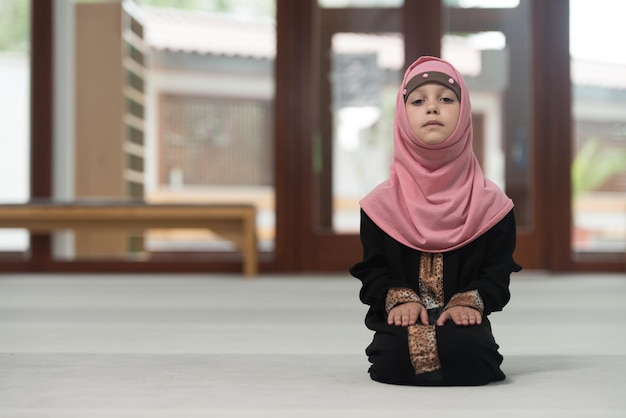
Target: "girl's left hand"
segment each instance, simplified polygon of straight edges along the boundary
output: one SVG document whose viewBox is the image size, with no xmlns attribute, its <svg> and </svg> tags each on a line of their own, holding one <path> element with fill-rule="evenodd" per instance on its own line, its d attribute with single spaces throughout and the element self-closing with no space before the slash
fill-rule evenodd
<svg viewBox="0 0 626 418">
<path fill-rule="evenodd" d="M 478 325 L 482 323 L 482 314 L 477 310 L 469 307 L 461 306 L 455 306 L 444 311 L 439 317 L 436 323 L 437 326 L 442 326 L 450 319 L 457 325 L 461 326 Z"/>
</svg>

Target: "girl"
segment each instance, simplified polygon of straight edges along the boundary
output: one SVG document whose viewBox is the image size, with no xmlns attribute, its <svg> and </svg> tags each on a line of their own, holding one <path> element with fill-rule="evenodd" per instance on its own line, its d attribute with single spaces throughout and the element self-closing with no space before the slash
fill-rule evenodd
<svg viewBox="0 0 626 418">
<path fill-rule="evenodd" d="M 460 73 L 448 62 L 434 57 L 424 56 L 415 61 L 406 71 L 397 97 L 394 124 L 394 153 L 389 178 L 361 200 L 361 238 L 364 258 L 350 269 L 350 273 L 362 282 L 359 300 L 370 306 L 364 323 L 374 332 L 373 342 L 365 349 L 371 364 L 369 371 L 371 378 L 380 382 L 405 385 L 480 385 L 506 378 L 500 367 L 502 360 L 487 317 L 492 312 L 501 310 L 510 298 L 509 288 L 510 274 L 522 269 L 513 259 L 516 235 L 512 201 L 493 183 L 484 177 L 473 152 L 470 97 Z"/>
</svg>

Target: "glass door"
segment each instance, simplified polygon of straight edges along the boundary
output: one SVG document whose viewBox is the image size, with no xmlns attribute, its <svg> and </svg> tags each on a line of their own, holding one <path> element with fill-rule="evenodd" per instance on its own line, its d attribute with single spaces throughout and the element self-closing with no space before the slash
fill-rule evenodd
<svg viewBox="0 0 626 418">
<path fill-rule="evenodd" d="M 29 199 L 30 167 L 30 129 L 29 125 L 30 101 L 30 2 L 26 0 L 5 0 L 0 5 L 0 93 L 0 124 L 3 128 L 3 133 L 0 139 L 0 203 L 23 203 Z M 25 252 L 29 245 L 28 231 L 22 230 L 12 230 L 2 229 L 0 233 L 0 252 Z"/>
<path fill-rule="evenodd" d="M 97 200 L 142 203 L 206 203 L 253 204 L 257 209 L 257 234 L 263 262 L 272 258 L 275 246 L 274 185 L 274 64 L 276 52 L 276 1 L 181 2 L 174 0 L 60 0 L 56 1 L 6 0 L 0 7 L 0 85 L 6 97 L 0 98 L 1 120 L 8 131 L 0 141 L 0 177 L 11 180 L 4 187 L 0 201 L 20 204 L 30 198 L 70 202 Z M 79 231 L 29 235 L 24 231 L 0 231 L 0 258 L 11 252 L 2 267 L 19 270 L 72 271 L 97 271 L 103 268 L 126 271 L 240 271 L 240 256 L 235 245 L 226 239 L 203 230 L 152 230 L 142 233 Z M 33 99 L 29 106 L 29 87 Z"/>
<path fill-rule="evenodd" d="M 592 3 L 582 0 L 570 0 L 570 60 L 572 107 L 571 164 L 572 187 L 571 206 L 572 211 L 570 257 L 576 262 L 600 262 L 613 259 L 622 265 L 622 270 L 626 272 L 626 51 L 619 44 L 626 36 L 626 30 L 621 19 L 626 12 L 626 4 L 617 0 L 598 0 Z"/>
<path fill-rule="evenodd" d="M 330 8 L 326 2 L 320 2 L 318 27 L 319 31 L 319 112 L 312 135 L 312 166 L 314 182 L 312 188 L 312 234 L 306 237 L 307 252 L 319 258 L 308 261 L 312 268 L 345 269 L 360 256 L 360 244 L 358 240 L 359 199 L 387 176 L 392 152 L 392 119 L 397 88 L 405 68 L 405 61 L 426 54 L 441 56 L 456 65 L 464 75 L 472 95 L 475 151 L 486 175 L 500 186 L 515 201 L 518 226 L 518 246 L 515 257 L 527 268 L 545 268 L 545 244 L 540 237 L 544 226 L 536 182 L 538 177 L 534 143 L 536 99 L 533 94 L 533 28 L 531 0 L 500 2 L 450 1 L 400 4 L 387 8 Z M 411 57 L 409 50 L 418 53 Z"/>
<path fill-rule="evenodd" d="M 73 0 L 74 43 L 70 45 L 75 63 L 74 142 L 70 150 L 75 155 L 74 174 L 68 181 L 69 200 L 114 200 L 160 204 L 250 204 L 256 207 L 259 251 L 271 255 L 274 250 L 275 220 L 274 214 L 273 129 L 275 34 L 275 0 L 264 0 L 244 5 L 234 1 L 210 2 L 190 2 L 143 0 L 93 1 Z M 146 261 L 199 260 L 207 262 L 232 258 L 237 249 L 234 243 L 210 231 L 202 229 L 155 229 L 139 234 L 85 231 L 76 232 L 74 249 L 64 258 L 86 260 Z"/>
<path fill-rule="evenodd" d="M 516 259 L 527 268 L 542 268 L 544 250 L 543 241 L 538 237 L 542 232 L 541 216 L 535 182 L 537 166 L 534 153 L 535 145 L 533 79 L 533 56 L 531 0 L 492 1 L 486 0 L 463 1 L 459 0 L 444 0 L 443 20 L 442 57 L 450 61 L 462 72 L 470 90 L 473 116 L 475 123 L 474 138 L 474 148 L 485 175 L 501 187 L 514 202 L 518 236 Z"/>
<path fill-rule="evenodd" d="M 401 1 L 390 1 L 344 2 L 320 0 L 316 6 L 318 19 L 314 24 L 316 36 L 314 59 L 319 65 L 315 80 L 318 106 L 315 110 L 311 141 L 312 175 L 311 232 L 304 243 L 315 256 L 306 261 L 305 269 L 345 270 L 360 257 L 360 242 L 358 238 L 360 215 L 359 199 L 387 177 L 392 153 L 392 124 L 397 88 L 404 71 L 404 42 L 402 32 Z"/>
</svg>

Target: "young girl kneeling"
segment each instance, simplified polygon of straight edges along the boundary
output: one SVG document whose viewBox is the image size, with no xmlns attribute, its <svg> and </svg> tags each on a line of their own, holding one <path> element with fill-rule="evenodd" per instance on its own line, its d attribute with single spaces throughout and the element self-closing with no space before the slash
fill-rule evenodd
<svg viewBox="0 0 626 418">
<path fill-rule="evenodd" d="M 374 331 L 373 341 L 365 350 L 371 364 L 369 371 L 371 378 L 380 382 L 405 385 L 480 385 L 506 378 L 500 367 L 502 360 L 487 317 L 492 312 L 501 310 L 509 300 L 510 274 L 522 269 L 513 259 L 516 237 L 513 203 L 496 185 L 485 178 L 472 149 L 471 107 L 469 93 L 460 73 L 449 63 L 439 58 L 424 56 L 415 61 L 406 71 L 397 96 L 394 123 L 394 153 L 389 178 L 361 200 L 361 238 L 364 258 L 350 269 L 350 273 L 363 282 L 359 299 L 370 307 L 365 320 L 366 327 Z"/>
</svg>

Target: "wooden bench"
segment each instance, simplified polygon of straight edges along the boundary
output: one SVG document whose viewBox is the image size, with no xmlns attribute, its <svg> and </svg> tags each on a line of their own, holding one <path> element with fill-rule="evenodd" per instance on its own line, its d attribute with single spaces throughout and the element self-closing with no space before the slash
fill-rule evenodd
<svg viewBox="0 0 626 418">
<path fill-rule="evenodd" d="M 239 204 L 232 205 L 226 204 L 207 205 L 201 204 L 152 204 L 85 202 L 59 203 L 0 204 L 0 228 L 21 228 L 36 232 L 48 232 L 67 229 L 75 230 L 84 229 L 112 229 L 134 231 L 141 231 L 158 228 L 200 228 L 207 229 L 235 244 L 243 255 L 243 273 L 248 276 L 255 276 L 258 271 L 256 228 L 256 210 L 253 205 Z"/>
</svg>

